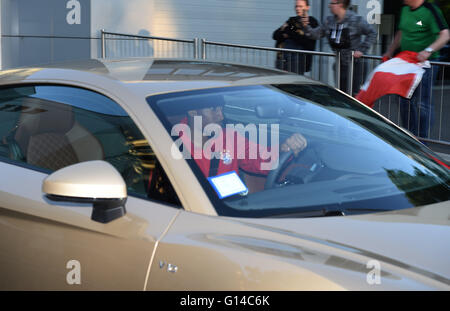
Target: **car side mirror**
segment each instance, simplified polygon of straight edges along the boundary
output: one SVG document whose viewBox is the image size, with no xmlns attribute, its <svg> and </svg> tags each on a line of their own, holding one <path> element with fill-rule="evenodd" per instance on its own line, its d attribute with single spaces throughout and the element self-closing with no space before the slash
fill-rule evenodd
<svg viewBox="0 0 450 311">
<path fill-rule="evenodd" d="M 98 160 L 83 162 L 65 167 L 56 171 L 47 177 L 43 182 L 42 190 L 50 200 L 55 201 L 82 203 L 93 203 L 92 220 L 103 223 L 107 223 L 123 216 L 126 214 L 125 204 L 127 197 L 126 185 L 120 173 L 108 162 Z"/>
</svg>

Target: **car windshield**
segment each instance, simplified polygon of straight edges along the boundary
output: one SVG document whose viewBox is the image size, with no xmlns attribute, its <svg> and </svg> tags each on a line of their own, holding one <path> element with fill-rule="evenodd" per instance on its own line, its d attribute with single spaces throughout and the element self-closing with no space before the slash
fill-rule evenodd
<svg viewBox="0 0 450 311">
<path fill-rule="evenodd" d="M 328 215 L 347 215 L 401 209 L 450 200 L 450 181 L 449 166 L 433 152 L 375 112 L 329 86 L 310 84 L 282 84 L 274 85 L 240 86 L 181 92 L 151 96 L 146 99 L 173 138 L 172 157 L 187 161 L 214 205 L 219 215 L 246 217 L 304 217 Z M 297 146 L 288 144 L 296 135 L 302 138 Z M 297 155 L 291 148 L 301 150 Z M 305 149 L 302 140 L 306 140 Z"/>
</svg>

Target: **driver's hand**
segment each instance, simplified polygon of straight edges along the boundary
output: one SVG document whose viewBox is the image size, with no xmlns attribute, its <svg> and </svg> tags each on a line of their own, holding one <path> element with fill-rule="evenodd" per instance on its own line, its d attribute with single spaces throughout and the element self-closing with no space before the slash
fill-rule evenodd
<svg viewBox="0 0 450 311">
<path fill-rule="evenodd" d="M 296 157 L 303 149 L 307 148 L 307 141 L 305 137 L 298 133 L 295 133 L 287 139 L 286 140 L 281 146 L 281 151 L 286 152 L 292 151 Z"/>
</svg>

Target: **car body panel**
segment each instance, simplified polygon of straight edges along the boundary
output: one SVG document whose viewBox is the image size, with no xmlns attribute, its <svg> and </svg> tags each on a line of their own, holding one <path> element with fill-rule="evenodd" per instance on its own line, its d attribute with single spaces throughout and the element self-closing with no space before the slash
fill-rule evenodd
<svg viewBox="0 0 450 311">
<path fill-rule="evenodd" d="M 1 227 L 0 254 L 1 268 L 0 288 L 14 290 L 35 290 L 80 289 L 99 290 L 103 289 L 116 290 L 121 289 L 142 290 L 145 285 L 148 269 L 156 242 L 179 212 L 179 210 L 129 196 L 126 207 L 129 212 L 123 217 L 107 224 L 102 224 L 91 220 L 92 206 L 88 204 L 53 202 L 47 199 L 42 193 L 42 183 L 47 174 L 0 162 L 0 211 Z M 65 265 L 72 260 L 76 260 L 81 263 L 82 283 L 78 286 L 70 286 L 65 279 L 70 270 Z"/>
<path fill-rule="evenodd" d="M 440 220 L 433 225 L 427 219 L 430 210 L 439 209 L 439 215 L 449 214 L 450 208 L 447 203 L 418 210 L 414 208 L 392 218 L 390 213 L 372 215 L 375 219 L 365 216 L 334 217 L 301 219 L 242 219 L 205 216 L 184 212 L 180 214 L 160 243 L 156 252 L 147 289 L 184 290 L 190 289 L 199 290 L 338 290 L 342 289 L 389 290 L 429 290 L 433 289 L 450 290 L 450 270 L 447 259 L 449 254 L 447 239 L 449 222 Z M 366 265 L 372 260 L 377 260 L 381 267 L 381 284 L 369 285 L 366 279 L 371 268 Z M 177 274 L 166 271 L 168 262 L 178 267 Z M 427 226 L 425 231 L 420 230 L 422 226 Z M 208 272 L 208 279 L 202 276 Z M 160 262 L 167 264 L 161 268 Z"/>
</svg>

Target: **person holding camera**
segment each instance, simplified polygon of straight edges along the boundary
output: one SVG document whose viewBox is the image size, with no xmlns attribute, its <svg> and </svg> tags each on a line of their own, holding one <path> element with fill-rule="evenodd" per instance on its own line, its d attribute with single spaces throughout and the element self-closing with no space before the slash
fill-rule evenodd
<svg viewBox="0 0 450 311">
<path fill-rule="evenodd" d="M 332 16 L 328 16 L 323 24 L 317 28 L 304 22 L 304 28 L 305 36 L 309 38 L 318 40 L 322 37 L 326 36 L 332 49 L 337 52 L 340 52 L 341 57 L 340 62 L 340 89 L 348 94 L 350 90 L 350 83 L 353 83 L 353 90 L 351 95 L 357 94 L 361 86 L 364 82 L 367 72 L 363 59 L 360 57 L 367 52 L 376 40 L 376 31 L 367 22 L 363 17 L 357 15 L 349 9 L 351 0 L 330 0 L 329 6 Z M 355 54 L 353 81 L 349 81 L 351 56 L 352 50 Z"/>
<path fill-rule="evenodd" d="M 311 25 L 311 27 L 317 27 L 320 25 L 314 17 L 307 15 L 310 8 L 308 0 L 296 0 L 295 8 L 296 16 L 289 18 L 281 27 L 274 31 L 272 38 L 276 41 L 276 47 L 280 48 L 300 50 L 315 50 L 316 41 L 306 36 L 304 31 L 305 25 Z M 311 71 L 312 55 L 306 55 L 302 53 L 288 52 L 279 52 L 277 55 L 276 68 L 300 74 Z"/>
</svg>

